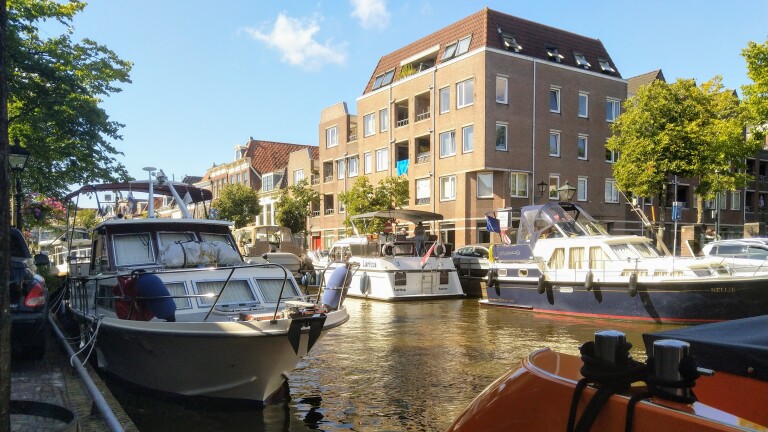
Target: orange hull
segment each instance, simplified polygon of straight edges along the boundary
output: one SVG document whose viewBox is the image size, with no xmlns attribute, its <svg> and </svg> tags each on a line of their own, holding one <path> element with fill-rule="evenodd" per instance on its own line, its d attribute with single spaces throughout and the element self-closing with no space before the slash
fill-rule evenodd
<svg viewBox="0 0 768 432">
<path fill-rule="evenodd" d="M 508 372 L 483 391 L 457 418 L 448 430 L 456 432 L 493 431 L 565 431 L 568 424 L 569 412 L 575 387 L 581 378 L 580 369 L 583 364 L 579 357 L 557 353 L 543 348 L 524 359 L 522 368 Z M 742 431 L 746 430 L 767 431 L 768 417 L 768 383 L 718 372 L 712 377 L 700 377 L 694 390 L 700 401 L 689 405 L 655 399 L 642 401 L 635 406 L 633 432 L 673 432 Z M 612 395 L 597 418 L 591 430 L 603 432 L 624 432 L 628 404 L 630 395 Z M 587 387 L 580 400 L 577 419 L 595 392 L 592 387 Z M 638 392 L 644 391 L 644 387 L 632 388 Z"/>
</svg>

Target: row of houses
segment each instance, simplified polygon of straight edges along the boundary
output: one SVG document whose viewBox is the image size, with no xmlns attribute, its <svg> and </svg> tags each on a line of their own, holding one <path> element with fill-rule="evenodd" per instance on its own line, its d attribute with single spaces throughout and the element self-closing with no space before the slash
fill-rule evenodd
<svg viewBox="0 0 768 432">
<path fill-rule="evenodd" d="M 347 235 L 344 221 L 346 214 L 338 194 L 348 190 L 359 176 L 367 176 L 373 185 L 388 176 L 406 176 L 410 192 L 409 208 L 441 213 L 445 219 L 432 229 L 440 231 L 442 239 L 457 246 L 490 240 L 484 215 L 501 208 L 521 206 L 558 198 L 558 189 L 567 184 L 576 188 L 574 199 L 613 233 L 643 234 L 641 220 L 633 209 L 639 209 L 650 218 L 666 211 L 669 222 L 671 209 L 658 209 L 650 199 L 629 204 L 617 187 L 611 170 L 620 155 L 607 151 L 604 144 L 611 135 L 611 125 L 621 112 L 621 103 L 636 92 L 639 87 L 665 78 L 660 70 L 625 79 L 600 40 L 564 31 L 486 8 L 380 58 L 352 112 L 344 101 L 321 111 L 317 145 L 302 145 L 250 139 L 245 145 L 234 146 L 234 161 L 212 166 L 195 184 L 212 189 L 215 198 L 226 183 L 243 183 L 260 192 L 262 211 L 255 223 L 274 224 L 275 206 L 280 190 L 306 178 L 322 197 L 308 222 L 312 249 L 328 248 L 336 240 Z M 717 204 L 718 225 L 723 236 L 740 236 L 744 223 L 763 220 L 768 183 L 768 155 L 759 154 L 747 163 L 756 180 L 745 189 L 722 194 Z M 693 183 L 679 178 L 669 190 L 683 205 L 683 222 L 695 222 Z M 671 244 L 672 229 L 668 229 L 665 240 Z"/>
</svg>

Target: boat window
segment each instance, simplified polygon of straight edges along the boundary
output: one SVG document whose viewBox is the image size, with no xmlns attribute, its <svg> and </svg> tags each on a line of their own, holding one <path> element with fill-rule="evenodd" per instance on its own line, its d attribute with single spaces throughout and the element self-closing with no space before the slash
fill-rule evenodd
<svg viewBox="0 0 768 432">
<path fill-rule="evenodd" d="M 414 243 L 398 243 L 394 245 L 393 252 L 395 256 L 414 256 Z"/>
<path fill-rule="evenodd" d="M 280 293 L 283 286 L 283 279 L 254 279 L 261 292 L 265 302 L 277 302 L 280 297 Z M 297 292 L 293 283 L 289 280 L 285 280 L 285 288 L 282 295 L 282 300 L 290 299 L 301 294 Z"/>
<path fill-rule="evenodd" d="M 191 309 L 191 303 L 189 298 L 185 298 L 186 295 L 187 297 L 187 293 L 184 282 L 175 282 L 171 283 L 166 283 L 165 285 L 173 299 L 177 310 L 182 309 Z"/>
<path fill-rule="evenodd" d="M 629 259 L 634 259 L 639 257 L 637 255 L 628 244 L 616 244 L 611 246 L 611 248 L 620 260 Z"/>
<path fill-rule="evenodd" d="M 178 242 L 194 241 L 196 240 L 195 236 L 193 232 L 159 232 L 158 235 L 159 248 L 161 251 L 163 247 L 173 243 Z"/>
<path fill-rule="evenodd" d="M 607 260 L 607 256 L 605 252 L 600 246 L 594 246 L 589 248 L 589 269 L 605 269 L 605 261 Z"/>
<path fill-rule="evenodd" d="M 758 247 L 753 247 L 749 246 L 747 252 L 747 258 L 754 259 L 759 259 L 763 260 L 767 258 L 768 256 L 768 250 L 763 249 Z"/>
<path fill-rule="evenodd" d="M 553 252 L 547 265 L 552 269 L 559 269 L 564 268 L 564 264 L 565 256 L 564 248 L 556 248 Z"/>
<path fill-rule="evenodd" d="M 660 256 L 656 250 L 647 244 L 639 243 L 634 245 L 641 257 L 646 258 L 655 258 Z"/>
<path fill-rule="evenodd" d="M 576 269 L 580 269 L 584 268 L 585 260 L 585 251 L 583 247 L 574 247 L 569 250 L 569 268 Z"/>
<path fill-rule="evenodd" d="M 248 302 L 258 302 L 248 284 L 246 280 L 230 280 L 216 305 L 221 305 L 229 303 Z M 195 283 L 196 294 L 212 294 L 211 297 L 198 298 L 198 302 L 200 306 L 204 306 L 213 304 L 217 295 L 218 295 L 224 285 L 224 281 L 204 281 Z"/>
<path fill-rule="evenodd" d="M 153 263 L 155 260 L 149 233 L 138 233 L 136 234 L 122 234 L 113 236 L 115 263 L 118 266 L 127 266 Z"/>
<path fill-rule="evenodd" d="M 234 245 L 230 241 L 230 236 L 225 234 L 205 233 L 200 233 L 201 237 L 203 241 L 210 242 L 222 242 L 230 245 L 234 249 L 236 249 Z"/>
</svg>

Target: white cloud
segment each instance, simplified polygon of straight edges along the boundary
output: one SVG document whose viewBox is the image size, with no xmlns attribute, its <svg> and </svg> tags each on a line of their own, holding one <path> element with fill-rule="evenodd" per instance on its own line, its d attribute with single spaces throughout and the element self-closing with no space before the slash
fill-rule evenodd
<svg viewBox="0 0 768 432">
<path fill-rule="evenodd" d="M 358 19 L 362 27 L 368 29 L 372 28 L 385 29 L 389 24 L 390 14 L 387 10 L 385 0 L 349 0 L 354 8 L 351 16 Z"/>
<path fill-rule="evenodd" d="M 266 43 L 266 45 L 280 52 L 282 61 L 298 66 L 313 70 L 319 69 L 326 63 L 344 64 L 346 60 L 346 56 L 344 44 L 333 46 L 330 40 L 322 44 L 313 38 L 321 28 L 315 19 L 299 19 L 280 14 L 270 32 L 266 33 L 254 28 L 246 28 L 245 31 L 255 39 Z"/>
</svg>

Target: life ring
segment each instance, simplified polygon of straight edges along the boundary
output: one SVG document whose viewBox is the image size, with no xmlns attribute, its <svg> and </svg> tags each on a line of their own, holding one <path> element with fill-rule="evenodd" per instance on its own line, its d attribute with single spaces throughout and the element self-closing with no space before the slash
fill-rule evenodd
<svg viewBox="0 0 768 432">
<path fill-rule="evenodd" d="M 594 276 L 590 269 L 590 271 L 586 274 L 585 283 L 585 289 L 590 292 L 593 288 L 594 280 Z"/>
<path fill-rule="evenodd" d="M 446 246 L 442 243 L 439 242 L 435 244 L 434 249 L 434 253 L 436 256 L 441 258 L 445 256 L 446 250 Z"/>
<path fill-rule="evenodd" d="M 636 273 L 632 273 L 629 278 L 628 289 L 628 294 L 632 297 L 636 297 L 638 288 L 637 287 L 638 277 Z"/>
<path fill-rule="evenodd" d="M 382 255 L 387 256 L 393 256 L 394 252 L 394 245 L 391 243 L 387 243 L 383 245 L 382 244 L 381 251 Z"/>
</svg>

